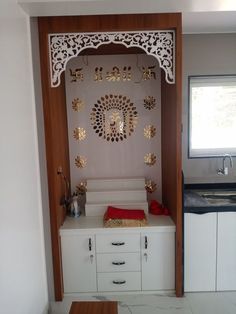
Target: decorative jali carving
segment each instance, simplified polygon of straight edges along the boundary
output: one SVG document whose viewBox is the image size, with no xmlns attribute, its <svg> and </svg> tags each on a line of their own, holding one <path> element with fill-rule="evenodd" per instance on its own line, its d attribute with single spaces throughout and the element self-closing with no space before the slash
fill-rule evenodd
<svg viewBox="0 0 236 314">
<path fill-rule="evenodd" d="M 87 164 L 87 159 L 85 157 L 81 156 L 77 156 L 75 159 L 75 165 L 79 168 L 84 168 Z"/>
<path fill-rule="evenodd" d="M 171 84 L 175 84 L 175 30 L 169 30 L 167 31 L 164 30 L 160 31 L 150 31 L 128 32 L 91 33 L 71 33 L 49 34 L 49 53 L 51 77 L 51 86 L 56 87 L 60 85 L 60 75 L 65 70 L 67 62 L 72 58 L 78 56 L 81 51 L 87 48 L 97 48 L 103 44 L 108 44 L 112 43 L 125 45 L 127 48 L 132 47 L 139 47 L 146 52 L 146 54 L 154 56 L 158 61 L 160 66 L 165 72 L 166 81 Z"/>
<path fill-rule="evenodd" d="M 83 101 L 78 99 L 79 98 L 75 98 L 72 102 L 72 107 L 74 111 L 78 112 L 82 110 L 85 105 Z"/>
<path fill-rule="evenodd" d="M 110 94 L 100 98 L 94 106 L 90 115 L 91 123 L 95 132 L 100 137 L 108 141 L 115 142 L 122 141 L 132 134 L 134 131 L 138 121 L 138 113 L 136 108 L 129 98 L 125 96 L 119 95 L 114 95 Z"/>
<path fill-rule="evenodd" d="M 156 99 L 152 96 L 146 96 L 144 99 L 144 107 L 149 110 L 154 109 L 156 106 Z"/>
<path fill-rule="evenodd" d="M 153 138 L 156 134 L 156 128 L 152 125 L 147 125 L 144 129 L 144 136 L 148 139 L 149 139 Z"/>
<path fill-rule="evenodd" d="M 150 180 L 147 180 L 145 184 L 145 188 L 148 193 L 153 193 L 156 189 L 157 187 L 156 183 Z"/>
<path fill-rule="evenodd" d="M 156 158 L 155 154 L 151 153 L 147 153 L 144 157 L 144 163 L 149 166 L 153 166 L 156 162 Z"/>
<path fill-rule="evenodd" d="M 75 128 L 73 132 L 73 137 L 77 140 L 81 141 L 85 139 L 86 137 L 86 130 L 83 128 L 77 127 L 79 128 Z"/>
</svg>

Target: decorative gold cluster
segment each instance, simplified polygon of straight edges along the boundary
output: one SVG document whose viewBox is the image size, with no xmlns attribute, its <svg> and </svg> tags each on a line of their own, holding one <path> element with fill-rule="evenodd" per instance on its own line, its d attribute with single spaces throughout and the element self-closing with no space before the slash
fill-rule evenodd
<svg viewBox="0 0 236 314">
<path fill-rule="evenodd" d="M 81 156 L 77 156 L 75 159 L 75 165 L 79 168 L 84 168 L 87 164 L 87 159 L 85 157 Z"/>
<path fill-rule="evenodd" d="M 72 106 L 73 110 L 77 112 L 81 111 L 84 107 L 85 105 L 83 101 L 77 98 L 75 98 L 72 102 Z"/>
<path fill-rule="evenodd" d="M 144 107 L 149 110 L 154 109 L 156 106 L 156 99 L 152 96 L 146 96 L 144 99 Z"/>
<path fill-rule="evenodd" d="M 73 132 L 73 137 L 77 140 L 81 141 L 85 139 L 86 137 L 86 130 L 83 128 L 77 127 L 79 128 L 75 128 Z"/>
<path fill-rule="evenodd" d="M 153 193 L 156 189 L 157 187 L 156 183 L 150 180 L 147 180 L 145 184 L 145 188 L 148 193 Z"/>
<path fill-rule="evenodd" d="M 144 157 L 144 163 L 149 166 L 153 166 L 156 162 L 156 158 L 155 154 L 151 153 L 147 153 Z"/>
<path fill-rule="evenodd" d="M 144 136 L 148 139 L 149 139 L 153 138 L 156 134 L 156 128 L 152 125 L 147 125 L 144 129 Z"/>
<path fill-rule="evenodd" d="M 76 190 L 79 196 L 80 195 L 84 195 L 86 193 L 87 189 L 87 183 L 85 182 L 81 182 L 76 186 Z"/>
<path fill-rule="evenodd" d="M 83 68 L 78 68 L 74 70 L 70 69 L 70 75 L 72 78 L 71 82 L 76 82 L 85 80 L 84 79 L 84 77 L 82 72 Z"/>
</svg>

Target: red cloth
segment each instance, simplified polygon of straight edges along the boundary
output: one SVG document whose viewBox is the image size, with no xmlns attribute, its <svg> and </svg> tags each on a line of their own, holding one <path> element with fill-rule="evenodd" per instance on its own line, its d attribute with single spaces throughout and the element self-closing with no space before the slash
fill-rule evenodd
<svg viewBox="0 0 236 314">
<path fill-rule="evenodd" d="M 163 215 L 170 216 L 170 212 L 168 208 L 165 207 L 161 204 L 156 201 L 157 200 L 152 200 L 150 204 L 150 206 L 149 210 L 151 214 L 156 215 Z"/>
<path fill-rule="evenodd" d="M 107 210 L 104 215 L 104 219 L 106 220 L 111 219 L 131 219 L 142 220 L 146 218 L 144 211 L 145 210 L 135 209 L 123 209 L 117 208 L 110 206 L 108 206 Z"/>
</svg>

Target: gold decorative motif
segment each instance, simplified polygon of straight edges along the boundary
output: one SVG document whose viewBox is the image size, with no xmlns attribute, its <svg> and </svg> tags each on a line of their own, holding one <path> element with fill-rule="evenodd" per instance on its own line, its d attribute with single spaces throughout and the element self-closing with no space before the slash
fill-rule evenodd
<svg viewBox="0 0 236 314">
<path fill-rule="evenodd" d="M 87 183 L 85 182 L 81 182 L 76 186 L 76 190 L 79 196 L 80 194 L 81 196 L 85 194 L 87 190 Z"/>
<path fill-rule="evenodd" d="M 146 67 L 142 66 L 142 80 L 147 80 L 156 79 L 156 73 L 152 70 L 156 67 L 154 66 Z"/>
<path fill-rule="evenodd" d="M 72 106 L 73 110 L 78 112 L 82 110 L 83 109 L 85 105 L 83 101 L 78 99 L 79 98 L 75 98 L 72 102 Z"/>
<path fill-rule="evenodd" d="M 156 158 L 155 154 L 151 153 L 147 153 L 144 157 L 144 163 L 149 166 L 153 166 L 156 162 Z"/>
<path fill-rule="evenodd" d="M 70 69 L 70 75 L 72 78 L 71 82 L 74 82 L 83 81 L 84 77 L 82 72 L 83 68 L 78 68 L 73 71 L 74 70 Z"/>
<path fill-rule="evenodd" d="M 149 125 L 145 127 L 144 130 L 144 136 L 148 139 L 149 139 L 153 138 L 156 134 L 156 129 L 153 125 Z"/>
<path fill-rule="evenodd" d="M 99 82 L 101 82 L 103 79 L 103 73 L 102 75 L 103 68 L 101 67 L 96 67 L 95 70 L 94 77 L 94 81 Z"/>
<path fill-rule="evenodd" d="M 75 139 L 80 141 L 85 139 L 86 137 L 86 130 L 83 128 L 77 127 L 79 128 L 75 128 L 73 132 L 73 136 Z"/>
<path fill-rule="evenodd" d="M 84 168 L 87 164 L 87 159 L 85 157 L 81 156 L 77 156 L 75 159 L 75 165 L 79 168 Z"/>
<path fill-rule="evenodd" d="M 145 188 L 148 193 L 153 193 L 156 189 L 157 187 L 156 183 L 150 180 L 147 180 L 145 184 Z"/>
<path fill-rule="evenodd" d="M 154 109 L 156 106 L 156 99 L 152 96 L 146 96 L 144 99 L 144 107 L 149 110 Z"/>
<path fill-rule="evenodd" d="M 131 66 L 126 67 L 125 65 L 121 71 L 117 66 L 114 66 L 110 72 L 107 72 L 106 76 L 106 80 L 110 82 L 124 81 L 130 81 L 131 79 Z"/>
<path fill-rule="evenodd" d="M 110 94 L 100 98 L 94 106 L 90 115 L 91 124 L 96 133 L 105 140 L 113 142 L 115 141 L 117 142 L 126 139 L 128 135 L 130 136 L 134 131 L 138 122 L 138 113 L 136 108 L 133 103 L 131 103 L 130 99 L 125 96 L 119 95 L 114 95 Z"/>
</svg>

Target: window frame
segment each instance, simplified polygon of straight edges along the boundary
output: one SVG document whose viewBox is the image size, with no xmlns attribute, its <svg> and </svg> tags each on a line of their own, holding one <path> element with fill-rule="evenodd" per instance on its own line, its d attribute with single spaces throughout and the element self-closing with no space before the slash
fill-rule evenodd
<svg viewBox="0 0 236 314">
<path fill-rule="evenodd" d="M 215 158 L 222 157 L 226 154 L 230 154 L 232 157 L 236 157 L 236 147 L 228 149 L 222 149 L 224 148 L 218 149 L 212 149 L 212 153 L 210 153 L 211 148 L 210 150 L 209 148 L 206 153 L 193 154 L 191 148 L 191 129 L 192 131 L 191 124 L 191 107 L 192 109 L 191 102 L 191 79 L 196 78 L 200 78 L 198 79 L 205 78 L 234 78 L 236 83 L 236 74 L 212 74 L 210 75 L 189 75 L 188 78 L 188 111 L 187 109 L 188 115 L 188 151 L 188 159 L 194 159 L 211 158 Z"/>
</svg>

